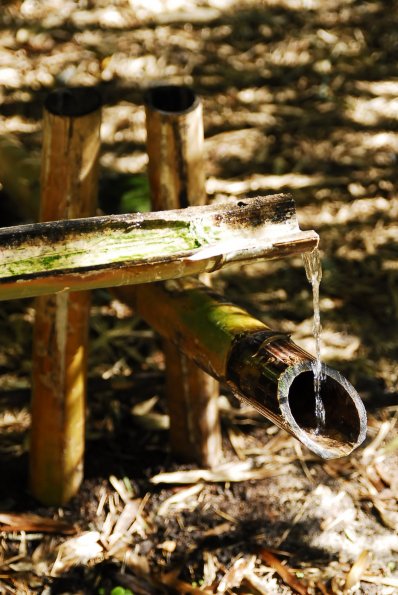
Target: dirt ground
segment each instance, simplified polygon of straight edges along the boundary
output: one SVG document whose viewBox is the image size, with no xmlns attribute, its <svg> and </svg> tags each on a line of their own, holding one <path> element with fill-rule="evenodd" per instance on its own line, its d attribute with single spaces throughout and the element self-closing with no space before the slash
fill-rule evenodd
<svg viewBox="0 0 398 595">
<path fill-rule="evenodd" d="M 207 189 L 209 200 L 290 191 L 295 199 L 302 229 L 315 229 L 321 236 L 323 276 L 321 287 L 322 359 L 342 372 L 359 391 L 368 412 L 368 438 L 362 447 L 345 459 L 323 461 L 252 410 L 242 407 L 223 388 L 220 399 L 226 467 L 203 478 L 192 465 L 180 465 L 171 456 L 167 438 L 168 416 L 163 397 L 164 365 L 159 338 L 132 312 L 103 290 L 95 292 L 91 318 L 86 473 L 82 489 L 67 507 L 47 509 L 35 502 L 26 489 L 33 301 L 1 302 L 0 409 L 0 593 L 43 593 L 154 594 L 159 593 L 330 594 L 355 593 L 390 595 L 398 592 L 398 434 L 396 429 L 398 388 L 398 197 L 396 188 L 398 143 L 398 3 L 393 1 L 317 0 L 152 0 L 83 0 L 3 1 L 0 13 L 0 149 L 1 213 L 4 226 L 17 222 L 30 208 L 34 218 L 41 135 L 42 102 L 50 89 L 64 85 L 97 85 L 104 98 L 102 137 L 100 208 L 106 212 L 124 211 L 140 204 L 147 191 L 143 89 L 155 81 L 191 84 L 203 100 L 207 159 Z M 225 269 L 215 279 L 215 286 L 262 320 L 291 333 L 296 343 L 313 352 L 311 292 L 299 257 Z M 156 483 L 157 474 L 174 471 L 179 474 Z M 264 479 L 249 479 L 261 468 Z"/>
</svg>

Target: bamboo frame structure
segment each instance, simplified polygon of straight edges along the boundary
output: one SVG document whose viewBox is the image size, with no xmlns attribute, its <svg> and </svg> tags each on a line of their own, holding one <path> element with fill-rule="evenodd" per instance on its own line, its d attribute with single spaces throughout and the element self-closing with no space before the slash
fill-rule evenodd
<svg viewBox="0 0 398 595">
<path fill-rule="evenodd" d="M 85 418 L 88 326 L 91 297 L 89 292 L 72 293 L 65 291 L 61 293 L 36 297 L 36 313 L 33 344 L 32 409 L 30 459 L 30 490 L 37 499 L 46 504 L 59 505 L 66 503 L 78 490 L 83 477 L 83 462 L 85 442 Z M 95 89 L 83 88 L 55 90 L 48 95 L 44 108 L 41 192 L 41 221 L 48 221 L 93 216 L 95 212 L 97 199 L 98 161 L 100 143 L 101 99 Z"/>
<path fill-rule="evenodd" d="M 184 168 L 170 185 L 175 191 L 175 197 L 165 200 L 163 208 L 177 205 L 185 208 L 141 214 L 103 217 L 87 217 L 93 212 L 96 189 L 99 140 L 99 105 L 94 101 L 77 110 L 67 93 L 47 105 L 45 127 L 42 170 L 43 196 L 42 218 L 50 221 L 0 230 L 0 300 L 52 295 L 39 300 L 35 336 L 34 391 L 32 406 L 32 434 L 30 478 L 32 493 L 46 504 L 63 504 L 77 491 L 82 477 L 84 445 L 85 366 L 88 296 L 84 290 L 102 287 L 116 287 L 118 296 L 130 304 L 172 345 L 185 354 L 212 377 L 229 385 L 236 396 L 252 405 L 275 423 L 295 436 L 316 453 L 325 458 L 345 456 L 363 441 L 366 429 L 366 413 L 354 388 L 336 371 L 324 366 L 321 397 L 326 411 L 326 425 L 319 429 L 315 419 L 312 363 L 314 358 L 292 342 L 288 336 L 272 329 L 188 276 L 214 271 L 231 263 L 284 257 L 314 250 L 320 241 L 315 231 L 300 231 L 293 200 L 285 194 L 228 201 L 224 204 L 189 207 L 189 171 L 197 170 L 197 188 L 201 188 L 201 168 L 197 150 L 190 150 L 186 157 L 178 152 L 178 164 Z M 197 460 L 212 465 L 219 446 L 209 445 L 207 437 L 218 423 L 214 410 L 206 415 L 206 429 L 199 424 L 192 441 L 197 443 Z M 191 405 L 191 420 L 202 415 L 203 405 L 198 402 Z M 189 416 L 184 415 L 180 436 L 190 436 Z M 201 189 L 194 201 L 198 205 L 205 201 Z M 187 370 L 176 367 L 174 378 Z M 74 159 L 65 158 L 69 150 Z M 165 188 L 161 182 L 159 197 Z"/>
<path fill-rule="evenodd" d="M 214 271 L 233 262 L 249 262 L 256 259 L 273 259 L 310 251 L 317 247 L 320 237 L 313 231 L 301 231 L 298 224 L 294 202 L 290 196 L 281 194 L 240 200 L 229 200 L 225 205 L 214 205 L 162 212 L 89 218 L 32 224 L 0 229 L 0 300 L 28 297 L 52 293 L 153 282 Z"/>
<path fill-rule="evenodd" d="M 270 328 L 241 308 L 235 305 L 194 279 L 179 279 L 155 284 L 150 287 L 143 285 L 133 292 L 128 288 L 119 288 L 117 292 L 120 298 L 137 309 L 141 316 L 163 336 L 173 342 L 201 367 L 219 380 L 228 384 L 237 397 L 254 407 L 274 423 L 292 434 L 311 450 L 323 458 L 336 458 L 348 455 L 364 440 L 366 433 L 366 412 L 361 400 L 352 385 L 338 372 L 322 364 L 323 380 L 321 386 L 321 396 L 326 412 L 325 426 L 319 429 L 315 413 L 315 402 L 312 365 L 315 358 L 295 344 L 287 334 Z"/>
<path fill-rule="evenodd" d="M 148 165 L 152 209 L 156 211 L 206 204 L 204 165 L 204 139 L 201 101 L 189 87 L 178 85 L 158 85 L 148 89 L 145 95 Z M 170 420 L 170 439 L 172 452 L 180 459 L 187 461 L 194 461 L 204 468 L 216 465 L 222 457 L 221 430 L 218 412 L 218 382 L 195 364 L 172 343 L 165 341 L 163 346 L 166 364 L 166 395 Z"/>
</svg>

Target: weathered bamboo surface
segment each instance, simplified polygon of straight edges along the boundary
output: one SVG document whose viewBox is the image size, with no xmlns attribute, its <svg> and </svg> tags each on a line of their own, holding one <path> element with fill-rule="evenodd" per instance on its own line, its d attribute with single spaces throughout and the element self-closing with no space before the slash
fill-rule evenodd
<svg viewBox="0 0 398 595">
<path fill-rule="evenodd" d="M 262 322 L 251 316 L 248 312 L 222 297 L 194 278 L 172 280 L 162 283 L 156 283 L 135 288 L 125 287 L 117 288 L 116 295 L 137 310 L 144 319 L 157 331 L 175 344 L 201 367 L 220 380 L 225 380 L 229 356 L 235 337 L 241 335 L 270 329 Z"/>
<path fill-rule="evenodd" d="M 227 204 L 196 207 L 162 212 L 89 218 L 17 226 L 0 230 L 0 300 L 28 297 L 68 290 L 80 290 L 150 282 L 175 278 L 216 270 L 232 262 L 248 262 L 258 258 L 273 259 L 313 250 L 318 245 L 319 237 L 314 231 L 301 231 L 298 225 L 294 202 L 290 196 L 281 194 L 240 200 L 230 200 Z"/>
<path fill-rule="evenodd" d="M 204 140 L 202 106 L 200 99 L 190 87 L 175 85 L 159 85 L 149 89 L 145 95 L 146 128 L 147 132 L 148 171 L 151 190 L 151 200 L 153 210 L 161 210 L 182 208 L 190 206 L 206 204 L 204 165 Z"/>
<path fill-rule="evenodd" d="M 46 504 L 61 505 L 68 501 L 79 489 L 83 476 L 83 466 L 85 439 L 85 422 L 88 332 L 91 297 L 90 292 L 64 292 L 36 297 L 32 368 L 32 423 L 30 441 L 30 490 L 37 499 Z M 98 161 L 100 145 L 101 99 L 97 91 L 91 88 L 58 89 L 48 95 L 44 109 L 40 217 L 42 221 L 93 216 L 95 212 L 97 200 L 98 172 Z"/>
<path fill-rule="evenodd" d="M 363 404 L 352 385 L 338 372 L 324 365 L 322 371 L 325 377 L 321 385 L 321 396 L 326 412 L 326 425 L 318 430 L 315 407 L 312 364 L 315 358 L 293 342 L 287 334 L 273 329 L 194 279 L 180 279 L 141 287 L 129 294 L 129 288 L 119 288 L 117 292 L 120 298 L 136 308 L 140 315 L 162 335 L 174 343 L 200 366 L 218 379 L 227 383 L 237 397 L 254 407 L 273 422 L 292 434 L 315 453 L 324 458 L 335 458 L 347 455 L 364 440 L 366 433 L 366 414 Z"/>
<path fill-rule="evenodd" d="M 202 108 L 201 100 L 190 87 L 178 85 L 157 85 L 148 89 L 145 98 L 147 140 L 148 166 L 152 210 L 156 211 L 182 208 L 206 204 L 204 165 L 204 138 Z M 195 364 L 172 343 L 164 340 L 163 346 L 166 364 L 166 394 L 168 411 L 170 419 L 170 440 L 172 452 L 181 460 L 190 462 L 194 461 L 201 466 L 210 467 L 215 465 L 220 461 L 222 454 L 220 422 L 218 412 L 218 399 L 219 389 L 218 382 Z"/>
</svg>

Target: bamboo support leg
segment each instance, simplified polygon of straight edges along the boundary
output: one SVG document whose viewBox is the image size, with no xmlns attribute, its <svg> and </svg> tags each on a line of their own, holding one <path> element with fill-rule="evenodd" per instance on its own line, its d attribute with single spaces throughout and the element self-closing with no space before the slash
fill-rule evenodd
<svg viewBox="0 0 398 595">
<path fill-rule="evenodd" d="M 60 294 L 36 297 L 36 317 L 34 331 L 32 413 L 32 421 L 30 455 L 30 488 L 33 495 L 43 503 L 54 505 L 65 504 L 77 491 L 83 478 L 86 384 L 87 342 L 90 301 L 90 292 L 71 293 L 66 291 Z M 98 160 L 100 141 L 100 98 L 95 89 L 58 90 L 50 94 L 45 102 L 41 182 L 41 221 L 47 221 L 93 216 L 95 212 L 97 196 Z"/>
<path fill-rule="evenodd" d="M 203 126 L 201 102 L 189 87 L 169 85 L 154 87 L 148 90 L 146 97 L 146 117 L 149 178 L 153 210 L 175 209 L 204 204 L 206 200 L 203 155 Z M 217 407 L 218 383 L 180 351 L 171 343 L 165 343 L 166 369 L 166 391 L 170 417 L 170 435 L 172 451 L 180 458 L 198 463 L 203 466 L 212 466 L 218 463 L 221 457 L 221 433 Z"/>
</svg>

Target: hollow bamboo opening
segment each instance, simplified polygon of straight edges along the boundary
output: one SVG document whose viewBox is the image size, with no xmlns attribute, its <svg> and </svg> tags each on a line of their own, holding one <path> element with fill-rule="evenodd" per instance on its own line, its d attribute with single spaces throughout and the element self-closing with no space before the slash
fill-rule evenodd
<svg viewBox="0 0 398 595">
<path fill-rule="evenodd" d="M 102 103 L 101 96 L 94 88 L 80 87 L 64 88 L 56 89 L 47 96 L 44 105 L 46 110 L 53 115 L 65 117 L 81 117 L 92 113 L 99 109 Z"/>
<path fill-rule="evenodd" d="M 148 107 L 164 114 L 181 114 L 186 113 L 196 108 L 199 103 L 199 99 L 191 88 L 185 86 L 175 85 L 161 85 L 150 88 L 145 95 L 145 102 Z"/>
<path fill-rule="evenodd" d="M 278 381 L 278 399 L 282 416 L 292 432 L 307 446 L 314 452 L 324 458 L 333 458 L 348 455 L 359 444 L 364 440 L 366 432 L 366 414 L 363 404 L 353 386 L 337 371 L 322 364 L 322 373 L 323 377 L 320 389 L 320 396 L 325 412 L 325 424 L 320 424 L 316 414 L 314 386 L 314 377 L 311 361 L 304 361 L 287 369 Z"/>
</svg>

